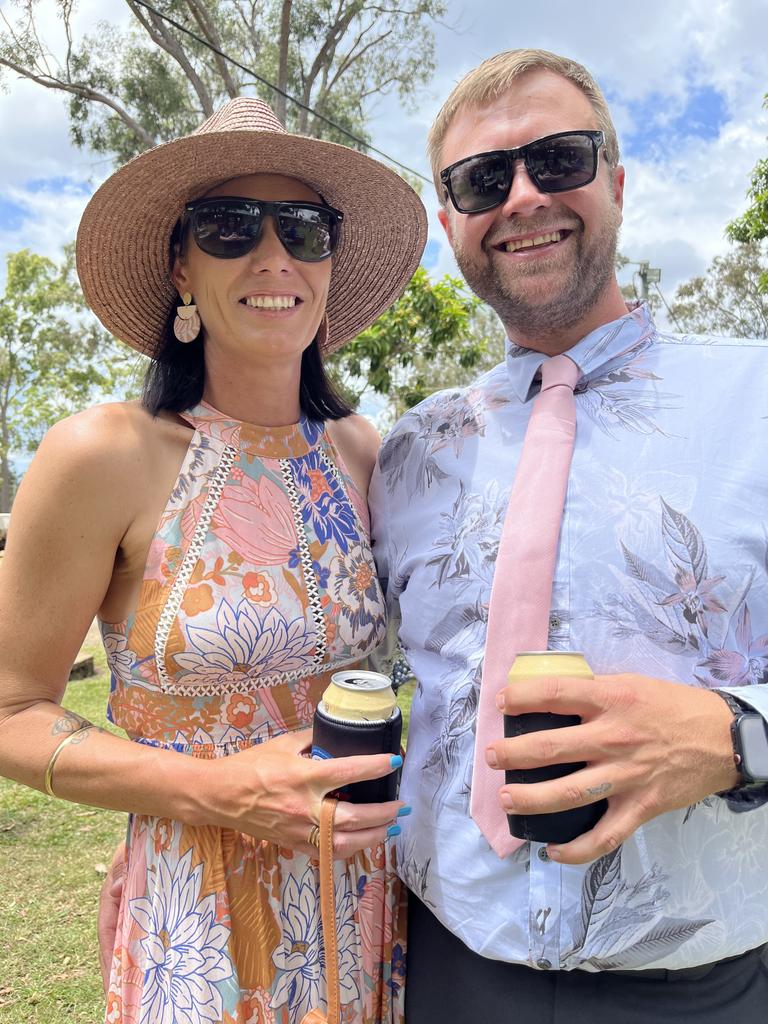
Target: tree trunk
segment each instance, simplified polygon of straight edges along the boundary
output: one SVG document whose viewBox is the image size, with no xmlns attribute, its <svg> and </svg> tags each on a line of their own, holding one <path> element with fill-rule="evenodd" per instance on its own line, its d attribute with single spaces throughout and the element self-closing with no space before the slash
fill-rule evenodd
<svg viewBox="0 0 768 1024">
<path fill-rule="evenodd" d="M 10 512 L 11 498 L 11 476 L 9 460 L 9 451 L 10 443 L 8 417 L 8 393 L 4 387 L 3 401 L 0 408 L 0 513 Z"/>
<path fill-rule="evenodd" d="M 277 83 L 278 89 L 285 93 L 288 82 L 288 65 L 290 30 L 290 19 L 292 0 L 283 0 L 282 6 L 279 51 L 278 79 Z M 275 113 L 282 124 L 286 124 L 286 97 L 278 91 L 275 101 Z"/>
</svg>

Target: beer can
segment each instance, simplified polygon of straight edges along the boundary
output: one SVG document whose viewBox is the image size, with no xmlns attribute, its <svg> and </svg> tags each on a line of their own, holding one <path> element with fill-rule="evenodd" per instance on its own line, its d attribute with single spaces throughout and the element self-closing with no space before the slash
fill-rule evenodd
<svg viewBox="0 0 768 1024">
<path fill-rule="evenodd" d="M 593 678 L 593 673 L 582 652 L 560 651 L 540 651 L 536 652 L 522 652 L 518 653 L 508 674 L 509 683 L 513 683 L 519 678 L 528 678 L 566 676 L 586 678 Z"/>
<path fill-rule="evenodd" d="M 565 811 L 530 815 L 508 815 L 510 833 L 517 838 L 531 841 L 565 843 L 593 828 L 607 808 L 607 800 L 601 800 Z M 563 676 L 592 679 L 593 673 L 582 652 L 560 651 L 541 651 L 537 652 L 519 652 L 508 674 L 509 683 L 513 685 L 518 679 Z M 549 712 L 537 712 L 516 716 L 504 715 L 504 735 L 508 738 L 536 732 L 578 725 L 582 720 L 576 715 L 562 715 Z M 505 770 L 506 784 L 531 784 L 564 777 L 585 767 L 585 762 L 543 765 L 537 768 Z"/>
<path fill-rule="evenodd" d="M 396 698 L 388 676 L 379 673 L 361 670 L 347 670 L 334 673 L 322 697 L 322 707 L 327 714 L 338 719 L 348 721 L 383 721 L 390 718 L 396 705 Z"/>
</svg>

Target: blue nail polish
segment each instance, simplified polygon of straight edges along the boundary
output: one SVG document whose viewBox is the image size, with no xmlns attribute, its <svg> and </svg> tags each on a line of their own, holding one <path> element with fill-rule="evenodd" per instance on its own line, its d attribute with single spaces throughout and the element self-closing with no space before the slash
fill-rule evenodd
<svg viewBox="0 0 768 1024">
<path fill-rule="evenodd" d="M 412 813 L 412 806 L 404 806 L 399 809 L 397 813 L 397 817 L 401 817 L 409 815 Z"/>
<path fill-rule="evenodd" d="M 392 755 L 390 762 L 390 765 L 393 770 L 401 767 L 403 763 L 403 758 L 399 755 Z"/>
<path fill-rule="evenodd" d="M 387 837 L 393 837 L 398 835 L 402 832 L 400 826 L 396 825 L 391 825 L 387 830 Z"/>
</svg>

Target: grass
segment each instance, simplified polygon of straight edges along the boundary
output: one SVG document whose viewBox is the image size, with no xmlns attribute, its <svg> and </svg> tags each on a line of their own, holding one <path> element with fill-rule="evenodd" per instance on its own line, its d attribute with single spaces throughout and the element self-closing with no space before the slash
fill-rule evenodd
<svg viewBox="0 0 768 1024">
<path fill-rule="evenodd" d="M 0 1023 L 5 1024 L 95 1024 L 103 1019 L 104 1003 L 98 963 L 95 921 L 99 890 L 115 845 L 125 834 L 125 815 L 51 799 L 25 787 L 0 778 Z M 94 655 L 99 674 L 93 678 L 69 683 L 63 704 L 94 723 L 108 727 L 105 718 L 109 679 L 98 637 L 91 635 L 84 652 Z M 404 741 L 407 732 L 414 682 L 402 686 L 397 697 L 404 717 Z"/>
<path fill-rule="evenodd" d="M 98 963 L 95 921 L 99 889 L 114 848 L 125 832 L 125 815 L 54 800 L 20 785 L 0 779 L 0 1021 L 7 1024 L 94 1024 L 103 1019 L 104 1005 Z M 96 677 L 69 683 L 63 703 L 66 707 L 103 726 L 109 683 L 103 655 L 95 639 L 86 653 L 93 653 L 100 671 Z"/>
</svg>

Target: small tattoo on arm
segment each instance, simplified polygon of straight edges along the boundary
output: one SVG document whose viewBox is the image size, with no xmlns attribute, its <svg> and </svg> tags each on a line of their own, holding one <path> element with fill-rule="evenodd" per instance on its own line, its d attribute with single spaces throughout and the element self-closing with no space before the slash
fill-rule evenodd
<svg viewBox="0 0 768 1024">
<path fill-rule="evenodd" d="M 596 786 L 587 788 L 586 792 L 591 796 L 600 796 L 609 792 L 612 788 L 612 783 L 606 782 Z"/>
<path fill-rule="evenodd" d="M 108 730 L 95 725 L 76 713 L 64 709 L 64 715 L 53 723 L 52 730 L 52 735 L 64 736 L 83 733 L 70 741 L 74 744 L 85 740 L 91 732 L 104 733 Z"/>
<path fill-rule="evenodd" d="M 65 711 L 64 716 L 55 721 L 52 728 L 52 735 L 64 735 L 77 732 L 92 725 L 89 721 L 70 711 Z"/>
</svg>

